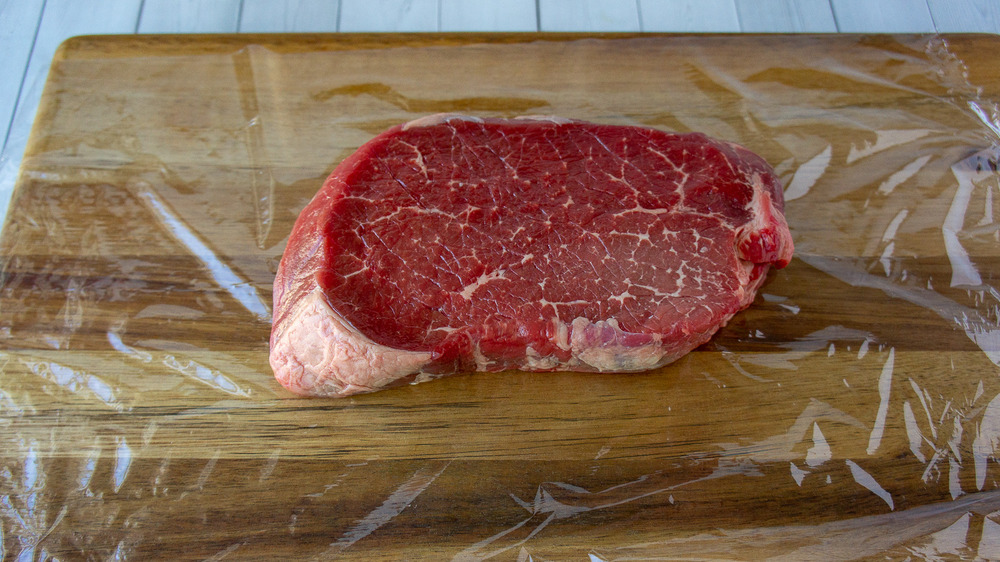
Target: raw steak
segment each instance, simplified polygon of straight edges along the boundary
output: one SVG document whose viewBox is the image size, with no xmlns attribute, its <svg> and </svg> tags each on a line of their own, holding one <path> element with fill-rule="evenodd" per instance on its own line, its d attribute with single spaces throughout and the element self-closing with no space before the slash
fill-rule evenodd
<svg viewBox="0 0 1000 562">
<path fill-rule="evenodd" d="M 343 396 L 462 371 L 555 370 L 622 372 L 646 370 L 669 363 L 705 342 L 739 310 L 750 305 L 770 266 L 785 267 L 794 247 L 784 218 L 781 183 L 766 162 L 743 147 L 695 134 L 675 134 L 639 127 L 601 125 L 558 118 L 483 119 L 456 115 L 436 115 L 391 128 L 370 141 L 337 167 L 296 221 L 276 276 L 270 360 L 277 379 L 290 390 L 303 395 Z"/>
</svg>

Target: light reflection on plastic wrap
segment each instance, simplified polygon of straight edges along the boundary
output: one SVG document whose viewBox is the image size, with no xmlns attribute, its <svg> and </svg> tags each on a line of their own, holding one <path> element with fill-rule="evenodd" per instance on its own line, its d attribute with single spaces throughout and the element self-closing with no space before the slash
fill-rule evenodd
<svg viewBox="0 0 1000 562">
<path fill-rule="evenodd" d="M 414 501 L 447 467 L 449 463 L 438 463 L 420 468 L 408 479 L 387 497 L 384 502 L 362 519 L 357 522 L 332 544 L 320 557 L 325 558 L 334 556 L 344 551 L 360 540 L 374 532 L 380 527 L 388 523 Z"/>
<path fill-rule="evenodd" d="M 122 407 L 118 400 L 115 390 L 105 381 L 93 374 L 58 362 L 44 355 L 33 357 L 25 355 L 21 355 L 14 360 L 19 362 L 32 373 L 63 388 L 68 392 L 83 396 L 92 397 L 109 407 L 121 411 Z M 0 359 L 8 360 L 5 354 L 0 353 Z"/>
<path fill-rule="evenodd" d="M 87 119 L 86 102 L 45 113 L 56 120 L 42 152 L 26 159 L 19 213 L 4 234 L 0 281 L 0 552 L 11 559 L 185 557 L 207 559 L 389 556 L 473 560 L 698 558 L 758 559 L 994 557 L 1000 550 L 1000 293 L 997 289 L 998 119 L 996 101 L 984 97 L 946 41 L 931 37 L 885 43 L 859 37 L 847 56 L 801 38 L 781 59 L 748 60 L 738 68 L 716 54 L 695 37 L 660 46 L 641 40 L 535 43 L 422 49 L 368 49 L 336 53 L 337 74 L 318 73 L 332 54 L 250 45 L 234 53 L 81 60 L 62 64 L 60 91 L 97 92 L 87 101 L 117 108 L 107 120 Z M 787 214 L 799 252 L 787 270 L 773 273 L 752 310 L 740 315 L 707 346 L 659 373 L 626 377 L 503 374 L 459 377 L 343 401 L 297 400 L 279 389 L 267 365 L 270 283 L 290 224 L 333 164 L 387 125 L 410 120 L 426 109 L 503 114 L 529 112 L 706 132 L 751 146 L 773 161 L 786 186 Z M 585 72 L 607 72 L 606 52 L 633 49 L 634 88 L 647 87 L 635 100 Z M 467 83 L 485 51 L 512 65 L 548 61 L 537 75 Z M 125 81 L 140 94 L 119 97 L 91 79 L 118 65 L 164 82 Z M 425 85 L 429 71 L 457 77 L 469 91 L 453 97 Z M 185 103 L 183 89 L 195 87 L 204 103 Z M 657 57 L 681 57 L 665 67 Z M 566 93 L 565 82 L 587 95 Z M 160 154 L 169 145 L 183 155 Z"/>
<path fill-rule="evenodd" d="M 995 175 L 995 170 L 990 170 L 986 163 L 1000 161 L 1000 148 L 984 150 L 952 166 L 951 170 L 959 184 L 942 227 L 947 253 L 952 269 L 951 287 L 966 287 L 972 289 L 979 289 L 983 283 L 981 276 L 972 263 L 960 239 L 966 219 L 972 193 L 976 188 L 976 184 Z M 980 227 L 992 223 L 992 186 L 987 190 L 987 204 Z"/>
<path fill-rule="evenodd" d="M 211 274 L 216 283 L 227 291 L 244 307 L 259 318 L 266 320 L 270 319 L 269 308 L 249 281 L 238 276 L 193 230 L 186 226 L 152 189 L 150 185 L 138 182 L 134 187 L 139 198 L 148 205 L 166 230 L 179 241 L 195 256 L 201 261 Z"/>
</svg>

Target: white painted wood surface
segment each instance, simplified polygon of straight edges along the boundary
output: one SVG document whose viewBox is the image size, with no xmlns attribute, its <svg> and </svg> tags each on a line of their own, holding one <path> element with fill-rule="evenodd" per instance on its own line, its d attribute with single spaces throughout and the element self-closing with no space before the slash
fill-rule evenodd
<svg viewBox="0 0 1000 562">
<path fill-rule="evenodd" d="M 538 0 L 539 22 L 540 30 L 556 32 L 569 31 L 615 31 L 619 32 L 640 31 L 639 10 L 635 0 L 620 1 L 616 0 Z"/>
<path fill-rule="evenodd" d="M 345 32 L 364 32 L 379 31 L 396 32 L 437 31 L 439 26 L 439 0 L 342 0 L 339 30 Z"/>
<path fill-rule="evenodd" d="M 231 33 L 237 31 L 242 0 L 144 0 L 137 28 L 138 33 Z"/>
<path fill-rule="evenodd" d="M 293 32 L 333 32 L 337 31 L 341 3 L 337 0 L 243 0 L 239 32 L 260 33 Z"/>
<path fill-rule="evenodd" d="M 849 33 L 865 33 L 882 32 L 893 33 L 934 32 L 935 28 L 926 0 L 830 0 L 839 31 Z"/>
<path fill-rule="evenodd" d="M 9 124 L 12 118 L 35 37 L 43 6 L 43 0 L 0 0 L 0 38 L 0 53 L 4 53 L 4 79 L 0 80 L 0 125 L 3 135 L 0 139 L 0 147 L 2 147 L 7 135 Z M 9 22 L 24 22 L 26 25 L 5 25 Z"/>
<path fill-rule="evenodd" d="M 537 7 L 535 0 L 505 0 L 501 2 L 493 0 L 440 0 L 440 31 L 464 31 L 475 32 L 498 31 L 503 32 L 538 31 Z"/>
<path fill-rule="evenodd" d="M 26 68 L 21 74 L 9 79 L 16 79 L 21 83 L 20 91 L 9 127 L 5 134 L 6 141 L 0 159 L 0 217 L 5 217 L 17 172 L 43 88 L 51 61 L 59 45 L 67 38 L 78 35 L 101 33 L 127 34 L 135 32 L 141 4 L 140 0 L 106 0 L 99 2 L 86 2 L 79 0 L 47 0 L 37 22 L 37 30 Z"/>
<path fill-rule="evenodd" d="M 740 32 L 740 24 L 734 0 L 639 0 L 643 32 Z"/>
<path fill-rule="evenodd" d="M 837 32 L 837 26 L 829 0 L 735 0 L 741 31 L 750 33 L 767 32 L 787 33 L 792 32 L 822 33 Z"/>
<path fill-rule="evenodd" d="M 781 33 L 812 32 L 965 32 L 1000 33 L 1000 0 L 0 0 L 0 140 L 0 217 L 5 216 L 9 197 L 52 56 L 63 39 L 84 34 L 227 32 L 514 31 L 776 32 Z"/>
<path fill-rule="evenodd" d="M 1000 33 L 1000 0 L 927 0 L 928 6 L 937 31 L 944 33 L 949 32 L 963 32 Z"/>
</svg>

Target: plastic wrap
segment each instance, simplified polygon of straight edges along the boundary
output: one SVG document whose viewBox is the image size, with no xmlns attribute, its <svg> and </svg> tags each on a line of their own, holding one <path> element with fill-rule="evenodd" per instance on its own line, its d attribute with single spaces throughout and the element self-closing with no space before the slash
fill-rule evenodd
<svg viewBox="0 0 1000 562">
<path fill-rule="evenodd" d="M 402 35 L 89 38 L 72 40 L 57 54 L 19 176 L 0 243 L 0 549 L 6 560 L 316 558 L 501 560 L 715 558 L 992 558 L 1000 554 L 1000 292 L 997 159 L 1000 136 L 994 38 L 818 36 L 644 37 Z M 756 302 L 707 344 L 671 366 L 637 375 L 495 373 L 463 376 L 346 399 L 301 399 L 276 384 L 267 363 L 271 282 L 292 222 L 334 165 L 365 141 L 390 125 L 442 110 L 496 116 L 542 114 L 704 133 L 748 146 L 774 165 L 786 186 L 786 214 L 798 252 L 788 268 L 771 273 Z"/>
</svg>

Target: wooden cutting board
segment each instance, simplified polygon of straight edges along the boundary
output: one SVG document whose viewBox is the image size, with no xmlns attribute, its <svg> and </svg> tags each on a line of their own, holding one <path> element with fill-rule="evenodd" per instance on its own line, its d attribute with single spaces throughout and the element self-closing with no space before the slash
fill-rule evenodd
<svg viewBox="0 0 1000 562">
<path fill-rule="evenodd" d="M 1000 544 L 1000 321 L 996 161 L 1000 42 L 996 36 L 771 36 L 368 34 L 82 37 L 63 44 L 52 67 L 0 242 L 0 541 L 6 558 L 32 552 L 61 558 L 256 559 L 312 558 L 510 560 L 672 558 L 990 556 Z M 772 274 L 755 302 L 707 345 L 655 373 L 629 375 L 499 373 L 468 375 L 346 399 L 301 399 L 276 384 L 267 363 L 271 282 L 292 222 L 332 168 L 359 145 L 390 125 L 437 111 L 500 116 L 551 114 L 594 121 L 700 131 L 746 145 L 772 162 L 786 185 L 786 214 L 798 248 L 795 261 Z"/>
</svg>

